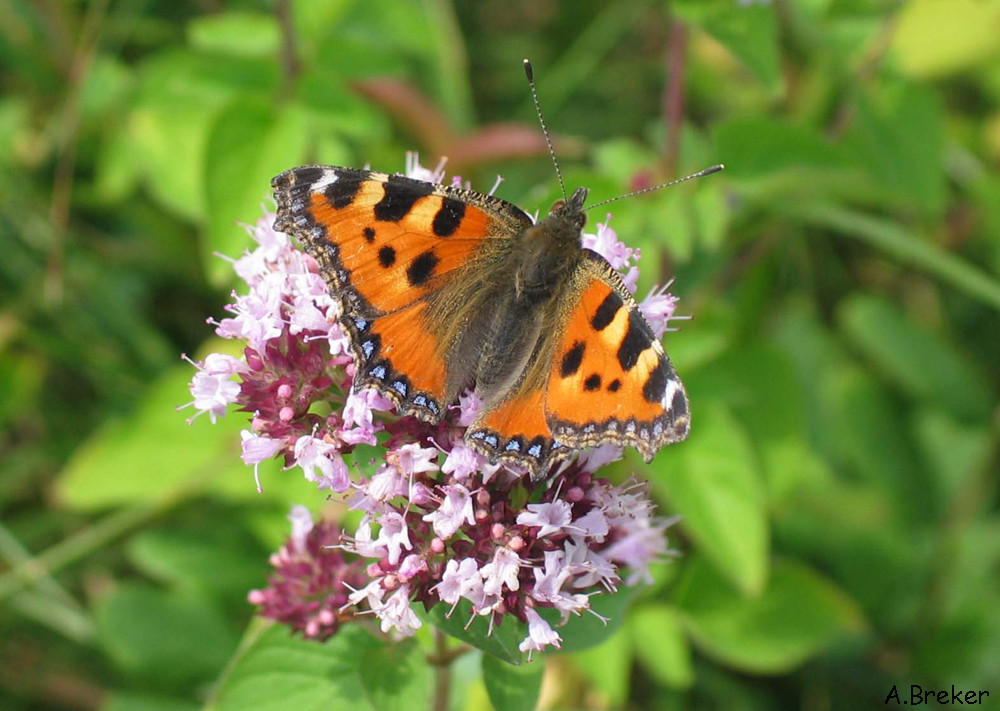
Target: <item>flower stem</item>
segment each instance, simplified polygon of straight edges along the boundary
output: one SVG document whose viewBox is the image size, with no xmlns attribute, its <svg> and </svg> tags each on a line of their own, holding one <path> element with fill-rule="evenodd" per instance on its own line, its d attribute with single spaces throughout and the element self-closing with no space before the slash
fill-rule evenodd
<svg viewBox="0 0 1000 711">
<path fill-rule="evenodd" d="M 434 632 L 435 640 L 435 654 L 432 663 L 435 669 L 435 686 L 432 711 L 448 711 L 450 699 L 451 677 L 451 668 L 455 657 L 449 654 L 447 643 L 447 636 L 442 630 L 435 628 Z"/>
</svg>

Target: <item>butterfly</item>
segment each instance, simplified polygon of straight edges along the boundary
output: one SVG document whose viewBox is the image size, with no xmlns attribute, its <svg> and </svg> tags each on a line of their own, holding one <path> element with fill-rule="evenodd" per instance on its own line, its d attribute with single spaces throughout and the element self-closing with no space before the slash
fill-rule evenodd
<svg viewBox="0 0 1000 711">
<path fill-rule="evenodd" d="M 464 434 L 467 445 L 491 461 L 523 465 L 535 481 L 545 478 L 554 464 L 575 450 L 605 444 L 635 447 L 648 462 L 660 447 L 686 439 L 691 415 L 686 392 L 670 361 L 617 271 L 602 256 L 581 246 L 586 188 L 554 204 L 548 216 L 535 223 L 523 210 L 497 197 L 461 188 L 353 168 L 308 165 L 285 171 L 271 181 L 278 208 L 274 228 L 295 235 L 317 262 L 333 296 L 343 303 L 343 319 L 356 361 L 355 388 L 372 387 L 395 403 L 399 412 L 435 424 L 468 387 L 482 400 L 481 412 Z"/>
</svg>

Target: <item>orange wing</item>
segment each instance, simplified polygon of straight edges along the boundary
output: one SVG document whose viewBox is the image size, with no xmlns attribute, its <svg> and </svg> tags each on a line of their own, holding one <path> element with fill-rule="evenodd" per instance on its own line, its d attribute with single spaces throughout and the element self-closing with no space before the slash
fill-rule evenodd
<svg viewBox="0 0 1000 711">
<path fill-rule="evenodd" d="M 475 259 L 487 238 L 511 238 L 532 223 L 521 210 L 502 200 L 470 191 L 370 171 L 322 166 L 306 166 L 286 171 L 272 180 L 278 212 L 274 228 L 296 235 L 319 264 L 333 295 L 341 300 L 345 313 L 343 323 L 351 338 L 358 367 L 356 386 L 373 386 L 396 403 L 401 412 L 437 423 L 444 410 L 447 345 L 434 336 L 442 329 L 429 318 L 425 300 Z"/>
<path fill-rule="evenodd" d="M 552 433 L 545 417 L 544 407 L 545 393 L 541 389 L 523 389 L 484 412 L 466 433 L 466 440 L 470 447 L 488 457 L 492 462 L 505 461 L 525 466 L 531 473 L 534 480 L 542 479 L 546 473 L 552 456 L 559 447 L 553 440 Z"/>
<path fill-rule="evenodd" d="M 553 460 L 578 449 L 607 443 L 635 447 L 648 462 L 661 446 L 686 439 L 690 420 L 686 393 L 662 347 L 620 277 L 603 258 L 586 249 L 562 301 L 557 303 L 552 318 L 553 328 L 542 335 L 518 384 L 512 388 L 511 394 L 483 412 L 466 434 L 468 444 L 491 459 L 519 463 L 528 468 L 534 480 L 544 478 Z"/>
<path fill-rule="evenodd" d="M 585 249 L 585 259 L 575 275 L 574 295 L 559 334 L 550 367 L 545 400 L 546 418 L 554 436 L 562 445 L 573 448 L 591 447 L 604 443 L 635 447 L 648 462 L 660 447 L 683 440 L 688 436 L 690 420 L 688 400 L 683 386 L 661 345 L 619 276 L 604 259 Z"/>
</svg>

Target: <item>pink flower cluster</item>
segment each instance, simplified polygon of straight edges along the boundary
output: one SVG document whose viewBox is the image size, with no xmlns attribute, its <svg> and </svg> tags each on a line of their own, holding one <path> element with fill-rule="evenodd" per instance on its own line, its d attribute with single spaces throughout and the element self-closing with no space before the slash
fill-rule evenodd
<svg viewBox="0 0 1000 711">
<path fill-rule="evenodd" d="M 527 624 L 528 634 L 519 648 L 527 654 L 560 644 L 560 636 L 537 610 L 548 607 L 558 612 L 558 626 L 590 609 L 590 597 L 648 578 L 648 564 L 668 553 L 664 530 L 670 522 L 656 518 L 643 486 L 633 482 L 618 486 L 595 475 L 600 467 L 622 456 L 619 449 L 607 445 L 576 455 L 550 480 L 535 485 L 517 468 L 492 464 L 464 444 L 463 435 L 480 405 L 474 394 L 468 392 L 438 426 L 393 414 L 392 403 L 375 392 L 352 390 L 354 366 L 346 336 L 337 323 L 342 313 L 312 259 L 271 227 L 274 215 L 266 215 L 249 230 L 258 247 L 232 263 L 248 287 L 247 294 L 234 294 L 228 317 L 214 324 L 218 335 L 245 343 L 242 359 L 214 353 L 199 363 L 191 384 L 192 406 L 215 422 L 231 405 L 251 414 L 250 428 L 242 432 L 242 459 L 252 466 L 276 456 L 321 488 L 345 496 L 362 520 L 349 536 L 327 521 L 314 524 L 306 508 L 295 507 L 291 540 L 271 558 L 275 571 L 267 589 L 250 592 L 249 600 L 266 616 L 285 622 L 308 637 L 324 640 L 353 614 L 374 614 L 384 631 L 407 635 L 422 626 L 413 606 L 444 604 L 453 612 L 463 600 L 471 610 L 468 625 L 482 617 L 490 629 L 510 615 Z M 623 245 L 606 222 L 584 237 L 584 245 L 599 252 L 624 274 L 630 289 L 635 290 L 639 252 Z M 655 289 L 640 306 L 659 336 L 674 316 L 675 297 Z M 350 476 L 354 448 L 361 443 L 385 448 L 378 462 L 353 461 L 371 474 Z M 407 173 L 443 180 L 443 168 L 429 172 L 411 158 Z"/>
</svg>

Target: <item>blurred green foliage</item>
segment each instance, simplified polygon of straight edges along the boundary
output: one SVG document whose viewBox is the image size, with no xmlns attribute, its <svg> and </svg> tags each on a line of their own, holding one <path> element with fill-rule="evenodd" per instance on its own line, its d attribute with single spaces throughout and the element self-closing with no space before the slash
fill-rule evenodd
<svg viewBox="0 0 1000 711">
<path fill-rule="evenodd" d="M 691 321 L 666 342 L 693 402 L 693 436 L 647 465 L 632 457 L 619 469 L 649 478 L 665 512 L 684 516 L 673 532 L 680 558 L 659 567 L 656 580 L 614 629 L 583 633 L 574 653 L 551 658 L 547 707 L 709 710 L 872 708 L 897 687 L 1000 689 L 1000 520 L 997 489 L 1000 350 L 1000 4 L 989 0 L 720 0 L 528 1 L 196 0 L 5 0 L 0 12 L 0 708 L 122 711 L 289 708 L 388 709 L 429 689 L 418 641 L 387 650 L 357 627 L 318 647 L 251 623 L 246 590 L 262 584 L 292 501 L 323 505 L 312 485 L 271 468 L 261 472 L 267 491 L 259 497 L 238 455 L 239 416 L 187 426 L 173 408 L 189 399 L 178 354 L 219 351 L 204 322 L 219 312 L 234 278 L 219 254 L 238 255 L 249 242 L 237 223 L 258 220 L 272 174 L 307 161 L 401 169 L 404 150 L 419 149 L 426 164 L 448 154 L 451 168 L 485 189 L 502 173 L 501 195 L 530 209 L 545 208 L 557 192 L 519 64 L 530 55 L 569 184 L 587 184 L 595 201 L 722 161 L 724 174 L 613 205 L 614 227 L 645 254 L 644 291 L 671 276 Z M 455 708 L 530 709 L 542 681 L 538 664 L 516 669 L 477 653 L 455 666 Z"/>
</svg>

